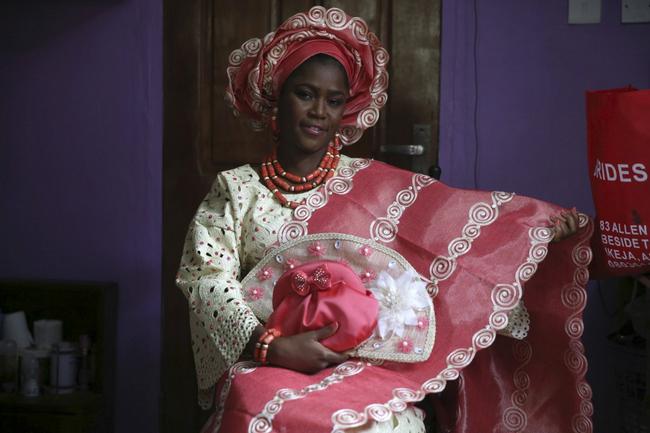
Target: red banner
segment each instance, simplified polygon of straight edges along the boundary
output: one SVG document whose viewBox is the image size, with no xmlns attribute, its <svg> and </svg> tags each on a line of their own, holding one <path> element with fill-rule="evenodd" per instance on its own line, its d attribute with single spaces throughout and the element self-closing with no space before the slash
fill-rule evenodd
<svg viewBox="0 0 650 433">
<path fill-rule="evenodd" d="M 594 252 L 591 271 L 593 277 L 636 275 L 650 271 L 650 90 L 639 90 L 630 88 L 586 92 L 588 153 L 592 192 L 597 216 L 592 248 Z"/>
</svg>

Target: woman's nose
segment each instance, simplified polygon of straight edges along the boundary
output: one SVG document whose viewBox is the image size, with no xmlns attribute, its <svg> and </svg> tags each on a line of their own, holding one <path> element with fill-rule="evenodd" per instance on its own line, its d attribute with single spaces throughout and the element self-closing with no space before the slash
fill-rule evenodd
<svg viewBox="0 0 650 433">
<path fill-rule="evenodd" d="M 314 117 L 318 117 L 321 118 L 325 116 L 326 112 L 326 102 L 325 98 L 315 98 L 311 108 L 310 112 Z"/>
</svg>

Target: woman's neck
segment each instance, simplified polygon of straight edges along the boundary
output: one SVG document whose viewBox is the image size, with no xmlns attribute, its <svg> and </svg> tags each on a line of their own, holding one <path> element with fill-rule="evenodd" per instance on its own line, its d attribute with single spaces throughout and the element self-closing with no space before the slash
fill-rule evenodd
<svg viewBox="0 0 650 433">
<path fill-rule="evenodd" d="M 296 150 L 287 151 L 284 147 L 279 146 L 277 153 L 278 160 L 283 169 L 298 176 L 305 176 L 315 171 L 328 149 L 326 147 L 314 153 L 306 153 Z"/>
</svg>

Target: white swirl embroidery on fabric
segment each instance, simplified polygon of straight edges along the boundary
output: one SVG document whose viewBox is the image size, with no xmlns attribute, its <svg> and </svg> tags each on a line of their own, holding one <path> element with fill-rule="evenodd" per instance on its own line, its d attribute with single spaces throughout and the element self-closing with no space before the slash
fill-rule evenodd
<svg viewBox="0 0 650 433">
<path fill-rule="evenodd" d="M 411 180 L 411 185 L 407 188 L 402 190 L 397 193 L 395 201 L 387 207 L 387 217 L 381 217 L 373 221 L 370 226 L 370 236 L 374 241 L 387 243 L 391 242 L 395 239 L 398 229 L 399 221 L 404 211 L 416 201 L 419 191 L 424 188 L 435 183 L 436 180 L 428 176 L 421 174 L 414 174 Z"/>
<path fill-rule="evenodd" d="M 298 390 L 285 388 L 278 390 L 272 400 L 268 401 L 261 413 L 255 416 L 249 424 L 248 433 L 270 433 L 273 429 L 272 423 L 275 416 L 279 413 L 286 402 L 304 398 L 311 393 L 325 390 L 330 386 L 341 382 L 347 377 L 358 374 L 364 370 L 364 363 L 359 361 L 356 362 L 348 361 L 337 366 L 332 374 L 324 378 L 318 383 L 312 384 Z"/>
<path fill-rule="evenodd" d="M 511 402 L 512 406 L 508 407 L 503 413 L 502 420 L 506 429 L 511 432 L 521 432 L 526 428 L 528 420 L 524 407 L 527 400 L 530 386 L 530 376 L 526 373 L 525 368 L 532 358 L 532 346 L 526 341 L 517 341 L 513 346 L 513 354 L 514 358 L 519 364 L 513 375 L 513 382 L 516 388 L 511 395 Z"/>
<path fill-rule="evenodd" d="M 225 380 L 219 396 L 219 399 L 216 405 L 216 410 L 211 419 L 201 431 L 201 433 L 216 433 L 220 428 L 225 405 L 232 383 L 232 382 L 236 375 L 243 374 L 247 374 L 255 371 L 258 364 L 251 361 L 246 361 L 242 362 L 238 362 L 231 367 Z"/>
<path fill-rule="evenodd" d="M 576 377 L 576 387 L 577 393 L 581 400 L 579 413 L 575 414 L 572 420 L 572 428 L 574 433 L 590 433 L 594 430 L 591 418 L 593 414 L 592 393 L 591 388 L 585 379 L 588 364 L 583 344 L 580 340 L 584 327 L 581 315 L 587 303 L 585 285 L 588 281 L 589 275 L 587 268 L 592 258 L 592 254 L 588 245 L 593 228 L 593 224 L 589 218 L 581 214 L 578 222 L 581 228 L 587 227 L 583 239 L 572 251 L 572 260 L 576 267 L 572 285 L 565 287 L 562 292 L 562 304 L 573 312 L 568 318 L 565 324 L 565 331 L 570 339 L 569 346 L 564 355 L 564 362 L 566 366 Z"/>
<path fill-rule="evenodd" d="M 474 204 L 470 209 L 468 213 L 469 219 L 467 223 L 463 228 L 461 232 L 461 236 L 452 240 L 448 246 L 448 256 L 440 256 L 433 260 L 430 266 L 430 279 L 432 282 L 429 287 L 429 292 L 432 297 L 436 296 L 438 292 L 438 283 L 449 278 L 456 269 L 456 262 L 457 258 L 467 253 L 471 248 L 472 242 L 480 236 L 481 227 L 492 224 L 497 218 L 499 214 L 499 207 L 505 203 L 511 201 L 514 197 L 514 193 L 498 192 L 492 192 L 492 204 L 481 202 Z"/>
<path fill-rule="evenodd" d="M 508 321 L 508 313 L 518 304 L 522 294 L 521 285 L 533 275 L 523 271 L 531 263 L 537 265 L 547 253 L 540 254 L 540 249 L 547 249 L 547 245 L 553 237 L 550 229 L 546 227 L 538 227 L 530 229 L 529 234 L 531 245 L 526 262 L 520 265 L 515 273 L 515 281 L 511 284 L 497 284 L 493 289 L 491 295 L 494 310 L 490 317 L 487 325 L 473 336 L 472 347 L 455 349 L 447 357 L 447 367 L 434 378 L 429 379 L 420 386 L 420 390 L 409 390 L 415 401 L 421 401 L 426 394 L 442 392 L 446 386 L 447 381 L 459 378 L 461 369 L 469 365 L 478 350 L 486 348 L 494 342 L 496 330 L 506 328 Z M 342 433 L 347 429 L 360 426 L 372 419 L 376 420 L 373 414 L 379 404 L 375 403 L 366 407 L 362 413 L 349 409 L 341 409 L 332 414 L 331 419 L 333 424 L 332 433 Z M 408 402 L 395 395 L 392 399 L 382 405 L 396 413 L 402 411 L 407 407 Z M 512 426 L 518 422 L 515 418 L 522 414 L 515 410 L 508 413 L 509 422 Z M 576 419 L 574 425 L 584 425 L 585 418 Z M 507 197 L 502 195 L 497 197 L 499 201 Z M 589 386 L 583 381 L 583 389 Z M 500 205 L 495 202 L 493 210 Z M 368 409 L 372 407 L 373 413 Z"/>
<path fill-rule="evenodd" d="M 293 219 L 285 223 L 278 232 L 278 245 L 295 240 L 308 235 L 308 221 L 311 217 L 314 211 L 323 207 L 327 204 L 329 197 L 334 194 L 341 195 L 349 193 L 353 187 L 353 177 L 359 171 L 366 168 L 370 165 L 370 160 L 364 159 L 358 159 L 352 161 L 349 167 L 343 167 L 338 170 L 337 174 L 330 179 L 314 193 L 307 198 L 304 204 L 299 205 L 293 212 Z"/>
</svg>

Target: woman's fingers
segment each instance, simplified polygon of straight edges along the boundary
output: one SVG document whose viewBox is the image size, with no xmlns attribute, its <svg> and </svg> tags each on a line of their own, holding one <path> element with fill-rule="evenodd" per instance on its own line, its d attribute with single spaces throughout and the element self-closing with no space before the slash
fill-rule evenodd
<svg viewBox="0 0 650 433">
<path fill-rule="evenodd" d="M 554 234 L 553 241 L 557 242 L 576 233 L 579 227 L 579 216 L 574 207 L 571 211 L 564 211 L 556 215 L 550 217 L 550 221 L 553 223 Z"/>
<path fill-rule="evenodd" d="M 559 241 L 563 239 L 567 236 L 568 230 L 569 230 L 567 224 L 564 222 L 557 222 L 554 228 L 555 232 L 553 239 L 553 241 Z"/>
<path fill-rule="evenodd" d="M 324 355 L 324 360 L 329 364 L 327 365 L 335 364 L 339 364 L 345 362 L 349 357 L 347 354 L 343 353 L 338 353 L 325 348 L 326 351 Z"/>
<path fill-rule="evenodd" d="M 321 353 L 319 357 L 322 363 L 321 369 L 333 364 L 339 364 L 346 361 L 348 359 L 348 355 L 344 353 L 337 353 L 318 343 L 321 349 Z M 312 337 L 318 341 L 325 339 L 333 335 L 337 332 L 339 326 L 337 322 L 335 322 L 329 325 L 312 332 Z"/>
<path fill-rule="evenodd" d="M 333 335 L 337 332 L 339 326 L 337 322 L 334 322 L 329 325 L 319 329 L 312 332 L 314 339 L 319 341 L 329 337 Z"/>
<path fill-rule="evenodd" d="M 567 224 L 570 231 L 570 235 L 576 232 L 578 228 L 578 222 L 577 215 L 576 215 L 572 213 L 568 213 L 567 216 Z"/>
<path fill-rule="evenodd" d="M 322 340 L 335 334 L 339 326 L 335 321 L 334 323 L 319 329 L 291 336 L 285 336 L 276 338 L 270 346 L 269 351 L 269 360 L 275 365 L 284 367 L 310 374 L 316 373 L 321 370 L 333 364 L 339 364 L 346 361 L 349 356 L 344 353 L 338 353 L 333 351 L 321 344 L 319 340 Z"/>
</svg>

